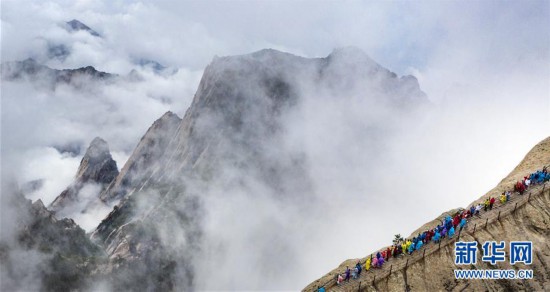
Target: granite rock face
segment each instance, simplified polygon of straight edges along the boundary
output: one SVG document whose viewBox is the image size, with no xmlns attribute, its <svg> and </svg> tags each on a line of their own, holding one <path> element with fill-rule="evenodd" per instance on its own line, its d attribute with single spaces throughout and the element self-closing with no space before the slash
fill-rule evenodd
<svg viewBox="0 0 550 292">
<path fill-rule="evenodd" d="M 345 102 L 354 99 L 367 100 L 375 112 L 379 105 L 402 116 L 412 108 L 429 102 L 413 77 L 400 77 L 376 63 L 360 50 L 353 48 L 337 49 L 326 58 L 304 58 L 270 49 L 240 56 L 216 57 L 206 68 L 192 103 L 182 119 L 169 112 L 153 123 L 119 173 L 103 142 L 94 140 L 79 168 L 75 181 L 52 205 L 53 209 L 60 210 L 77 199 L 83 185 L 95 184 L 101 186 L 100 201 L 109 204 L 119 202 L 89 237 L 104 250 L 105 256 L 90 274 L 108 282 L 112 290 L 158 291 L 195 289 L 197 255 L 203 246 L 204 214 L 208 209 L 203 199 L 214 188 L 228 194 L 242 192 L 255 197 L 259 186 L 262 196 L 268 196 L 282 206 L 290 206 L 299 200 L 311 200 L 315 191 L 308 168 L 308 159 L 302 148 L 289 146 L 287 134 L 296 124 L 288 125 L 289 118 L 307 113 L 307 108 L 319 103 L 340 99 Z M 22 75 L 8 73 L 9 78 L 27 77 L 36 74 L 53 74 L 55 82 L 64 78 L 29 60 Z M 388 129 L 383 126 L 388 123 L 373 115 L 367 128 L 372 128 L 375 136 Z M 70 74 L 82 73 L 91 78 L 111 78 L 88 68 L 83 68 Z M 216 222 L 226 228 L 233 228 L 226 222 Z M 322 117 L 328 122 L 333 117 Z"/>
<path fill-rule="evenodd" d="M 159 162 L 170 142 L 174 137 L 182 119 L 172 112 L 167 112 L 160 118 L 154 122 L 141 139 L 130 157 L 112 183 L 102 193 L 100 197 L 102 201 L 109 202 L 122 198 L 133 192 L 140 182 L 145 181 L 152 172 L 159 166 Z"/>
<path fill-rule="evenodd" d="M 269 49 L 242 56 L 216 57 L 206 68 L 191 106 L 181 120 L 170 113 L 166 114 L 148 130 L 115 180 L 100 196 L 106 202 L 122 200 L 92 234 L 92 238 L 104 247 L 110 258 L 113 271 L 135 275 L 134 283 L 144 289 L 155 287 L 177 287 L 181 289 L 194 289 L 193 256 L 201 246 L 202 214 L 208 207 L 202 205 L 201 197 L 214 185 L 229 191 L 235 188 L 250 189 L 259 184 L 265 186 L 265 192 L 279 200 L 291 202 L 305 197 L 293 196 L 298 193 L 306 195 L 313 192 L 307 168 L 308 162 L 303 153 L 286 147 L 283 137 L 287 130 L 285 120 L 294 110 L 304 105 L 305 95 L 314 96 L 318 95 L 345 98 L 358 92 L 374 103 L 381 103 L 398 110 L 427 102 L 426 96 L 420 89 L 416 80 L 410 77 L 401 78 L 374 62 L 362 51 L 352 48 L 338 49 L 326 58 L 309 59 Z M 162 267 L 163 277 L 157 276 L 160 269 L 151 267 Z"/>
<path fill-rule="evenodd" d="M 91 143 L 82 159 L 73 183 L 66 189 L 53 201 L 49 207 L 53 211 L 62 213 L 63 209 L 72 206 L 80 200 L 79 193 L 87 184 L 97 185 L 99 188 L 96 198 L 98 197 L 100 192 L 106 188 L 119 174 L 116 162 L 112 159 L 107 142 L 97 136 Z"/>
<path fill-rule="evenodd" d="M 358 280 L 352 284 L 338 287 L 333 284 L 335 275 L 342 272 L 346 265 L 354 266 L 357 261 L 366 259 L 351 259 L 344 262 L 336 269 L 307 286 L 303 291 L 313 291 L 319 286 L 325 284 L 328 290 L 341 291 L 503 291 L 550 291 L 550 247 L 548 243 L 550 238 L 550 182 L 543 186 L 534 186 L 523 196 L 516 195 L 509 203 L 470 221 L 469 226 L 460 236 L 460 241 L 476 241 L 481 244 L 487 241 L 533 241 L 533 264 L 528 266 L 522 264 L 510 265 L 509 261 L 508 246 L 506 260 L 494 266 L 479 260 L 475 266 L 455 266 L 454 241 L 444 244 L 437 251 L 437 246 L 427 244 L 425 257 L 409 257 L 407 268 L 403 268 L 405 259 L 392 259 L 390 265 L 394 265 L 393 273 L 389 274 L 388 267 L 380 271 L 369 271 L 372 275 L 365 279 L 361 279 L 361 288 Z M 501 181 L 495 188 L 471 204 L 482 202 L 486 197 L 495 196 L 506 190 L 513 190 L 514 183 L 530 173 L 550 165 L 550 137 L 537 144 L 508 176 Z M 497 269 L 532 269 L 534 274 L 533 280 L 456 280 L 454 274 L 454 269 L 480 269 L 484 270 Z M 439 224 L 444 216 L 454 213 L 452 209 L 432 221 L 427 223 L 411 234 L 410 238 L 420 232 Z M 374 272 L 376 276 L 376 282 L 372 283 Z M 481 247 L 478 243 L 478 258 Z M 486 218 L 488 223 L 485 228 Z"/>
<path fill-rule="evenodd" d="M 3 203 L 10 204 L 10 218 L 3 214 L 2 233 L 9 232 L 14 236 L 10 239 L 3 236 L 0 240 L 0 287 L 2 291 L 73 291 L 80 290 L 93 285 L 98 268 L 107 258 L 101 247 L 91 242 L 89 238 L 81 228 L 71 219 L 58 220 L 51 211 L 47 210 L 40 199 L 34 202 L 27 200 L 19 193 L 3 194 Z"/>
</svg>

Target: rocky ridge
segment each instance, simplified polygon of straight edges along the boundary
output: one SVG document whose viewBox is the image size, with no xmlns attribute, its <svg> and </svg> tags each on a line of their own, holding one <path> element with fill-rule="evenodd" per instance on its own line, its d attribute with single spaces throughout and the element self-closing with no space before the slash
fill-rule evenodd
<svg viewBox="0 0 550 292">
<path fill-rule="evenodd" d="M 0 66 L 2 79 L 11 81 L 16 80 L 28 80 L 39 86 L 43 86 L 52 90 L 63 83 L 77 87 L 87 86 L 88 81 L 99 82 L 112 82 L 118 77 L 117 75 L 96 70 L 94 67 L 90 66 L 74 69 L 53 69 L 47 66 L 38 63 L 35 59 L 30 58 L 23 61 L 4 62 Z"/>
<path fill-rule="evenodd" d="M 102 248 L 91 242 L 83 230 L 71 219 L 57 219 L 55 215 L 44 206 L 41 200 L 33 202 L 24 198 L 21 193 L 3 198 L 8 198 L 14 217 L 8 219 L 3 216 L 2 220 L 17 218 L 16 225 L 12 226 L 15 237 L 13 243 L 3 237 L 0 241 L 0 264 L 2 271 L 1 287 L 3 291 L 15 291 L 39 289 L 43 291 L 73 291 L 81 287 L 89 286 L 93 283 L 96 271 L 106 258 Z M 33 273 L 31 278 L 19 279 L 21 273 L 22 258 L 35 264 L 26 273 Z M 29 286 L 29 282 L 37 282 L 41 284 L 37 287 Z"/>
<path fill-rule="evenodd" d="M 72 184 L 59 195 L 51 204 L 49 208 L 55 212 L 63 213 L 63 209 L 71 206 L 80 201 L 79 192 L 88 184 L 99 186 L 98 198 L 100 192 L 104 190 L 119 174 L 117 166 L 110 153 L 107 142 L 97 136 L 92 141 L 82 159 L 74 180 Z"/>
<path fill-rule="evenodd" d="M 192 103 L 182 120 L 172 113 L 167 113 L 153 124 L 143 137 L 122 169 L 99 196 L 106 203 L 121 200 L 91 235 L 91 239 L 106 251 L 102 261 L 91 273 L 109 281 L 113 289 L 156 290 L 194 290 L 195 271 L 193 266 L 194 256 L 201 246 L 202 232 L 201 220 L 206 209 L 201 199 L 213 185 L 229 192 L 236 189 L 254 193 L 254 187 L 261 184 L 266 194 L 291 205 L 292 200 L 305 199 L 313 192 L 307 167 L 308 162 L 303 152 L 287 147 L 283 142 L 289 126 L 284 122 L 290 114 L 295 114 L 318 96 L 336 99 L 362 98 L 395 110 L 401 114 L 428 101 L 414 77 L 400 77 L 379 65 L 358 49 L 344 47 L 323 58 L 304 58 L 270 49 L 240 56 L 216 57 L 206 69 Z M 50 70 L 30 61 L 22 69 L 31 75 Z M 88 163 L 83 163 L 78 175 L 86 174 Z M 383 122 L 371 126 L 380 128 Z"/>
<path fill-rule="evenodd" d="M 133 192 L 138 185 L 136 182 L 140 182 L 146 180 L 151 173 L 158 167 L 159 161 L 168 145 L 174 137 L 177 130 L 181 122 L 181 118 L 171 112 L 167 112 L 162 117 L 155 121 L 142 138 L 129 158 L 127 163 L 124 165 L 119 174 L 116 175 L 114 180 L 100 195 L 101 200 L 108 202 L 125 197 Z"/>
<path fill-rule="evenodd" d="M 517 195 L 506 205 L 500 206 L 478 218 L 472 219 L 465 230 L 460 236 L 460 241 L 476 241 L 480 243 L 487 241 L 532 241 L 534 252 L 533 264 L 528 267 L 522 264 L 512 266 L 506 261 L 497 265 L 498 269 L 532 269 L 534 273 L 534 280 L 456 280 L 453 270 L 462 268 L 454 264 L 454 243 L 457 238 L 444 240 L 440 248 L 434 244 L 424 247 L 425 252 L 390 260 L 381 270 L 372 270 L 363 275 L 360 279 L 341 286 L 336 286 L 334 279 L 337 274 L 342 272 L 346 266 L 354 266 L 357 261 L 365 262 L 366 258 L 346 260 L 337 268 L 305 287 L 303 291 L 315 291 L 318 286 L 323 286 L 332 291 L 441 291 L 545 291 L 550 289 L 550 258 L 548 240 L 550 233 L 550 184 L 534 187 L 524 196 Z M 489 196 L 494 196 L 505 190 L 513 190 L 513 184 L 525 175 L 550 165 L 550 136 L 537 144 L 525 157 L 516 168 L 493 189 L 472 204 L 482 201 Z M 440 223 L 442 218 L 456 210 L 450 210 L 414 231 L 409 238 Z M 496 267 L 479 262 L 470 269 L 495 269 Z"/>
<path fill-rule="evenodd" d="M 243 56 L 216 57 L 206 69 L 192 103 L 181 121 L 170 115 L 165 115 L 149 129 L 115 181 L 101 196 L 104 201 L 116 199 L 122 200 L 92 234 L 92 238 L 104 246 L 110 257 L 121 259 L 130 266 L 142 263 L 145 257 L 151 261 L 148 265 L 172 266 L 174 261 L 166 261 L 166 258 L 178 259 L 176 268 L 188 279 L 179 287 L 192 287 L 192 267 L 186 265 L 200 241 L 201 194 L 207 193 L 210 184 L 224 184 L 224 189 L 248 188 L 259 182 L 267 186 L 272 195 L 281 200 L 292 200 L 294 192 L 303 194 L 312 193 L 303 153 L 284 148 L 282 142 L 285 126 L 282 122 L 287 114 L 302 105 L 305 88 L 314 88 L 319 94 L 341 96 L 361 91 L 368 93 L 365 98 L 399 108 L 405 108 L 411 104 L 427 102 L 415 79 L 410 77 L 400 77 L 372 61 L 361 50 L 346 48 L 334 52 L 326 58 L 308 59 L 273 50 L 264 50 Z M 220 180 L 226 172 L 238 173 L 233 181 Z M 162 240 L 164 226 L 171 226 L 171 234 Z M 159 285 L 174 285 L 169 276 L 166 276 Z M 172 234 L 186 240 L 171 238 Z"/>
</svg>

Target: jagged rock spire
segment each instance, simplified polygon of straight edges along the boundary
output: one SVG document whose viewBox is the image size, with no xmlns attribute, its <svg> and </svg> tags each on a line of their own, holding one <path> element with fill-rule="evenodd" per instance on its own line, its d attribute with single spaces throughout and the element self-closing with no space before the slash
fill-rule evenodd
<svg viewBox="0 0 550 292">
<path fill-rule="evenodd" d="M 66 24 L 67 30 L 72 32 L 77 31 L 86 31 L 91 34 L 91 35 L 96 37 L 100 37 L 100 34 L 95 31 L 85 24 L 79 21 L 80 20 L 73 19 L 73 20 L 66 22 Z"/>
<path fill-rule="evenodd" d="M 150 174 L 160 160 L 167 147 L 169 142 L 174 136 L 178 127 L 182 120 L 174 113 L 167 111 L 164 115 L 154 122 L 142 138 L 134 151 L 112 183 L 101 193 L 100 197 L 102 201 L 107 202 L 122 198 L 134 188 L 134 184 Z"/>
<path fill-rule="evenodd" d="M 76 179 L 83 182 L 92 181 L 100 183 L 110 183 L 118 174 L 117 166 L 110 153 L 108 145 L 104 140 L 97 136 L 90 144 L 82 160 L 76 175 Z"/>
<path fill-rule="evenodd" d="M 65 207 L 78 201 L 78 192 L 88 183 L 93 183 L 101 185 L 101 190 L 105 189 L 109 183 L 115 179 L 119 172 L 118 171 L 116 162 L 112 159 L 107 142 L 97 136 L 91 143 L 82 159 L 73 183 L 56 198 L 49 207 L 55 211 L 59 211 Z"/>
</svg>

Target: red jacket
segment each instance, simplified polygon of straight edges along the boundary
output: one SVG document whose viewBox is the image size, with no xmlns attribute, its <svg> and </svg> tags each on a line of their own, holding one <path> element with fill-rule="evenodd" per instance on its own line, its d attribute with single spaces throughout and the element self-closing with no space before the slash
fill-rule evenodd
<svg viewBox="0 0 550 292">
<path fill-rule="evenodd" d="M 459 219 L 460 221 L 459 216 L 455 216 L 453 220 L 453 225 L 456 227 L 459 223 Z"/>
</svg>

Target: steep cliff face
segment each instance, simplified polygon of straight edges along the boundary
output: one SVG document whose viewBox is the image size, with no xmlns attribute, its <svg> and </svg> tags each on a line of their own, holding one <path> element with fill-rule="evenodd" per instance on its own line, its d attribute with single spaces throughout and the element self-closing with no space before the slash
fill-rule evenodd
<svg viewBox="0 0 550 292">
<path fill-rule="evenodd" d="M 508 259 L 495 267 L 487 263 L 479 262 L 475 265 L 475 269 L 532 269 L 534 273 L 534 280 L 455 280 L 453 270 L 460 268 L 455 265 L 454 244 L 450 244 L 424 259 L 414 263 L 399 273 L 393 274 L 385 280 L 376 283 L 376 287 L 385 291 L 401 291 L 407 287 L 412 291 L 437 291 L 441 290 L 458 291 L 548 291 L 550 287 L 550 257 L 548 241 L 550 234 L 550 190 L 546 189 L 544 193 L 533 196 L 529 202 L 512 213 L 494 222 L 489 223 L 487 228 L 483 228 L 483 223 L 475 232 L 471 229 L 461 235 L 460 240 L 465 241 L 476 241 L 482 244 L 486 241 L 532 241 L 534 246 L 533 265 L 527 266 L 522 264 L 510 265 Z"/>
<path fill-rule="evenodd" d="M 106 259 L 105 254 L 100 246 L 93 244 L 83 230 L 71 219 L 58 220 L 51 211 L 47 210 L 40 200 L 33 203 L 18 193 L 3 194 L 3 203 L 9 203 L 11 208 L 7 214 L 2 214 L 3 225 L 2 236 L 0 240 L 0 287 L 2 291 L 74 291 L 92 285 L 97 267 Z M 9 238 L 5 233 L 10 233 Z"/>
<path fill-rule="evenodd" d="M 201 204 L 201 198 L 213 185 L 228 192 L 233 189 L 247 190 L 250 194 L 260 184 L 264 193 L 279 200 L 305 199 L 312 190 L 304 153 L 288 147 L 283 138 L 288 126 L 282 121 L 302 105 L 305 97 L 319 95 L 340 98 L 359 97 L 401 108 L 410 103 L 423 103 L 427 101 L 414 78 L 399 78 L 373 61 L 359 50 L 349 48 L 336 51 L 326 58 L 308 59 L 272 50 L 263 50 L 249 55 L 215 58 L 205 71 L 192 104 L 181 121 L 170 114 L 165 115 L 150 128 L 117 178 L 101 196 L 106 202 L 120 197 L 121 201 L 92 234 L 92 238 L 104 246 L 111 259 L 113 271 L 130 271 L 125 267 L 136 268 L 134 283 L 140 288 L 155 287 L 178 287 L 182 289 L 193 287 L 193 255 L 200 245 L 202 212 L 208 207 Z"/>
<path fill-rule="evenodd" d="M 441 247 L 431 244 L 424 246 L 426 251 L 396 259 L 392 258 L 381 270 L 370 270 L 358 280 L 342 286 L 335 286 L 333 278 L 347 266 L 354 266 L 359 260 L 364 262 L 367 258 L 347 260 L 338 268 L 307 286 L 303 291 L 311 291 L 324 284 L 328 290 L 343 291 L 492 291 L 548 291 L 550 287 L 550 255 L 548 241 L 550 237 L 550 184 L 534 186 L 523 196 L 515 195 L 510 202 L 484 214 L 479 218 L 475 217 L 468 223 L 468 227 L 460 234 L 460 241 L 478 241 L 478 250 L 485 241 L 533 241 L 533 265 L 526 266 L 521 263 L 511 267 L 507 253 L 506 261 L 493 266 L 479 260 L 477 264 L 468 267 L 455 265 L 454 243 L 457 238 L 443 240 Z M 539 143 L 530 151 L 516 168 L 492 190 L 473 203 L 481 202 L 485 197 L 499 195 L 502 191 L 513 189 L 513 183 L 528 174 L 550 165 L 550 137 Z M 532 269 L 535 277 L 531 280 L 456 280 L 454 273 L 454 269 Z M 411 238 L 419 232 L 432 228 L 441 222 L 442 218 L 448 214 L 452 214 L 454 210 L 450 210 L 438 218 L 426 224 L 411 234 Z"/>
<path fill-rule="evenodd" d="M 173 143 L 182 119 L 171 112 L 167 112 L 153 124 L 142 138 L 119 174 L 101 194 L 100 199 L 109 203 L 120 199 L 121 201 L 101 223 L 91 236 L 94 241 L 101 243 L 109 257 L 108 263 L 101 268 L 102 273 L 107 274 L 113 289 L 125 289 L 143 290 L 152 289 L 171 290 L 175 287 L 191 287 L 192 271 L 188 265 L 191 255 L 191 243 L 196 242 L 199 234 L 195 220 L 197 206 L 195 201 L 182 195 L 184 191 L 182 184 L 155 183 L 153 189 L 148 183 L 167 161 L 166 153 L 169 144 Z M 173 280 L 174 275 L 179 275 L 180 283 Z M 181 210 L 173 208 L 180 205 Z"/>
<path fill-rule="evenodd" d="M 330 95 L 337 99 L 359 94 L 375 103 L 380 102 L 395 106 L 406 104 L 422 104 L 427 102 L 425 94 L 421 91 L 415 78 L 411 76 L 399 77 L 373 61 L 360 50 L 353 48 L 338 49 L 326 58 L 308 59 L 272 50 L 263 50 L 249 55 L 215 58 L 205 71 L 192 104 L 180 122 L 171 115 L 165 115 L 149 130 L 111 188 L 101 196 L 104 201 L 126 196 L 115 190 L 125 184 L 142 189 L 159 182 L 179 182 L 186 179 L 199 177 L 209 179 L 229 164 L 247 171 L 272 187 L 284 193 L 280 188 L 295 189 L 305 181 L 293 171 L 303 163 L 301 154 L 292 152 L 282 147 L 281 134 L 286 130 L 281 120 L 301 104 L 304 95 Z M 273 145 L 280 145 L 280 151 L 273 151 Z"/>
<path fill-rule="evenodd" d="M 103 139 L 96 137 L 91 143 L 82 159 L 73 183 L 58 196 L 50 205 L 50 209 L 62 215 L 65 208 L 73 207 L 76 203 L 82 203 L 79 212 L 84 210 L 86 204 L 98 198 L 100 192 L 106 188 L 119 174 L 116 163 L 110 154 L 108 145 Z M 95 193 L 95 196 L 84 198 L 78 194 L 87 186 L 92 186 L 91 192 Z M 86 199 L 88 202 L 81 201 Z"/>
<path fill-rule="evenodd" d="M 103 191 L 100 197 L 102 201 L 109 202 L 124 197 L 128 194 L 131 194 L 139 186 L 139 182 L 146 181 L 154 170 L 158 168 L 160 160 L 172 139 L 174 139 L 176 132 L 181 120 L 177 115 L 171 112 L 167 112 L 152 125 L 141 139 L 134 151 L 117 176 L 115 180 Z"/>
</svg>

